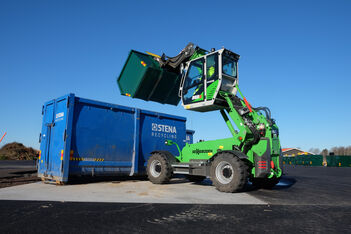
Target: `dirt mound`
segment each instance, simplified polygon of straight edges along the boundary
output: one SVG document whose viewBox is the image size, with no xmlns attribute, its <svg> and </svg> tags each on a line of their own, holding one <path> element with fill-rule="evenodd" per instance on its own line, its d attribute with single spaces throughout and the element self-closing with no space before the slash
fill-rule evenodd
<svg viewBox="0 0 351 234">
<path fill-rule="evenodd" d="M 0 150 L 0 160 L 35 160 L 37 159 L 39 155 L 39 151 L 34 149 L 30 147 L 27 147 L 20 143 L 14 142 L 13 143 L 9 143 L 3 146 Z"/>
</svg>

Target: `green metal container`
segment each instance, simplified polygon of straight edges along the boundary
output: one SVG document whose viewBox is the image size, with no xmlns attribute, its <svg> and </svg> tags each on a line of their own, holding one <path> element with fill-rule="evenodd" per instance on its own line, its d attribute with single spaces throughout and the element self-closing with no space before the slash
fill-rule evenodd
<svg viewBox="0 0 351 234">
<path fill-rule="evenodd" d="M 288 157 L 284 157 L 284 160 L 285 164 L 290 165 L 296 165 L 315 166 L 323 166 L 323 156 L 321 155 L 296 155 L 298 156 Z M 348 161 L 347 162 L 345 158 L 345 162 L 344 164 L 346 165 Z M 336 165 L 336 163 L 335 163 L 331 165 Z M 350 163 L 351 161 L 351 156 L 350 158 Z M 334 158 L 333 160 L 335 160 Z"/>
<path fill-rule="evenodd" d="M 327 156 L 327 160 L 328 166 L 335 167 L 351 167 L 351 156 Z"/>
<path fill-rule="evenodd" d="M 295 157 L 295 165 L 304 165 L 302 163 L 302 159 L 300 155 L 296 156 Z"/>
<path fill-rule="evenodd" d="M 323 156 L 321 155 L 308 155 L 309 165 L 312 166 L 323 166 Z"/>
<path fill-rule="evenodd" d="M 324 166 L 323 163 L 323 155 L 314 155 L 312 161 L 313 159 L 313 165 L 318 166 Z"/>
<path fill-rule="evenodd" d="M 295 157 L 289 156 L 285 157 L 283 157 L 283 163 L 286 165 L 295 165 Z"/>
<path fill-rule="evenodd" d="M 179 74 L 160 67 L 159 63 L 155 60 L 153 56 L 133 50 L 131 50 L 127 60 L 117 80 L 117 81 L 121 94 L 135 98 L 141 99 L 147 101 L 153 101 L 165 104 L 177 105 L 180 101 L 180 97 L 178 97 L 178 93 L 181 77 Z"/>
<path fill-rule="evenodd" d="M 339 156 L 326 156 L 327 162 L 327 166 L 330 167 L 336 167 L 337 165 L 337 159 L 338 161 L 337 157 Z"/>
<path fill-rule="evenodd" d="M 342 159 L 343 157 L 342 166 L 347 167 L 351 167 L 351 156 L 343 156 Z"/>
</svg>

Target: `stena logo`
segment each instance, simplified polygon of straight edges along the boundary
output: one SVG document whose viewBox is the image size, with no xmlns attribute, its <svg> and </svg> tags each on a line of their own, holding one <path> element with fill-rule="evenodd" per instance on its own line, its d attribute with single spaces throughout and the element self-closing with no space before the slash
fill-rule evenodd
<svg viewBox="0 0 351 234">
<path fill-rule="evenodd" d="M 61 112 L 56 114 L 56 119 L 59 118 L 63 117 L 64 116 L 64 112 Z"/>
<path fill-rule="evenodd" d="M 160 124 L 152 123 L 152 131 L 162 132 L 169 133 L 177 133 L 176 131 L 176 127 L 174 126 L 164 125 Z"/>
</svg>

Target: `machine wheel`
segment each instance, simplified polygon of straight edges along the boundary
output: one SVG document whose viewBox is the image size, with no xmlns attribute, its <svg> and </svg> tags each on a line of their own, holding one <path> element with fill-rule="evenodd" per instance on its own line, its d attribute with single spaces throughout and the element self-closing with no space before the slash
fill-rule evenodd
<svg viewBox="0 0 351 234">
<path fill-rule="evenodd" d="M 161 153 L 156 153 L 152 154 L 148 161 L 147 168 L 147 172 L 148 178 L 152 183 L 157 184 L 162 184 L 168 182 L 171 178 L 173 173 L 172 170 L 171 166 L 165 155 Z"/>
<path fill-rule="evenodd" d="M 191 182 L 199 183 L 203 181 L 203 180 L 207 178 L 204 176 L 188 175 L 185 177 Z"/>
<path fill-rule="evenodd" d="M 248 176 L 247 171 L 247 167 L 244 162 L 234 155 L 230 153 L 222 153 L 216 157 L 212 163 L 210 170 L 211 179 L 217 190 L 230 193 L 237 192 L 243 189 L 247 181 Z"/>
<path fill-rule="evenodd" d="M 252 182 L 253 186 L 260 189 L 260 188 L 265 189 L 272 189 L 275 185 L 279 183 L 280 178 L 277 178 L 275 177 L 270 179 L 266 178 L 253 178 L 251 182 Z"/>
</svg>

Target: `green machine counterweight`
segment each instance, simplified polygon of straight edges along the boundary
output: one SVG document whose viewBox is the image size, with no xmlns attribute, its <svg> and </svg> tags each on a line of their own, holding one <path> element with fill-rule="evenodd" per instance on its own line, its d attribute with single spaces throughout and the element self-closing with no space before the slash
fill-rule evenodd
<svg viewBox="0 0 351 234">
<path fill-rule="evenodd" d="M 202 141 L 192 144 L 187 144 L 181 149 L 171 140 L 166 139 L 165 144 L 178 148 L 179 155 L 172 155 L 169 151 L 152 151 L 147 166 L 148 179 L 155 184 L 167 183 L 174 174 L 184 174 L 192 181 L 201 181 L 207 177 L 211 179 L 215 187 L 221 192 L 235 192 L 242 191 L 249 180 L 256 187 L 271 188 L 277 184 L 282 174 L 282 158 L 279 137 L 279 130 L 267 107 L 252 107 L 240 90 L 238 84 L 238 65 L 239 55 L 229 50 L 225 49 L 207 51 L 189 43 L 176 57 L 158 56 L 154 54 L 131 51 L 127 61 L 117 81 L 122 95 L 130 96 L 148 101 L 155 101 L 160 103 L 177 105 L 181 99 L 184 109 L 200 112 L 219 111 L 232 135 L 230 138 L 207 141 Z"/>
</svg>

